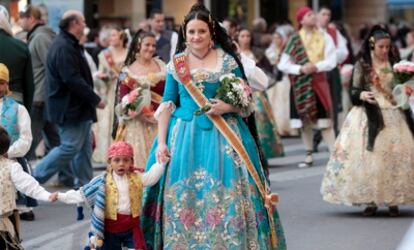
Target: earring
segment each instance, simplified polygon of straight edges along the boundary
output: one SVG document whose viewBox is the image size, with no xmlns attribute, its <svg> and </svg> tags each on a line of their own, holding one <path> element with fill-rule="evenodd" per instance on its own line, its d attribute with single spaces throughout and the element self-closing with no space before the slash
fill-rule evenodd
<svg viewBox="0 0 414 250">
<path fill-rule="evenodd" d="M 140 57 L 140 54 L 141 53 L 137 52 L 135 54 L 135 58 L 137 61 Z"/>
<path fill-rule="evenodd" d="M 215 41 L 211 40 L 209 46 L 209 47 L 211 50 L 214 46 L 214 42 Z"/>
</svg>

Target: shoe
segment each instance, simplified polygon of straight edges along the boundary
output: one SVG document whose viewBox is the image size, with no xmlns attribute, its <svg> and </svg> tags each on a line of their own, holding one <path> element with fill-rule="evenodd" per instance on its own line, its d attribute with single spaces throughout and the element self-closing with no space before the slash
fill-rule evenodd
<svg viewBox="0 0 414 250">
<path fill-rule="evenodd" d="M 378 207 L 374 206 L 368 206 L 368 208 L 367 206 L 363 212 L 363 215 L 367 217 L 374 216 L 376 213 L 378 209 Z"/>
<path fill-rule="evenodd" d="M 322 139 L 321 131 L 318 131 L 314 134 L 313 139 L 313 152 L 319 152 L 318 148 L 320 143 L 321 143 Z"/>
<path fill-rule="evenodd" d="M 83 208 L 82 206 L 78 206 L 77 209 L 77 220 L 79 221 L 84 219 Z"/>
<path fill-rule="evenodd" d="M 35 216 L 33 212 L 34 211 L 30 211 L 28 212 L 24 212 L 19 214 L 21 220 L 29 221 L 33 221 L 35 220 Z"/>
<path fill-rule="evenodd" d="M 312 166 L 313 164 L 313 160 L 312 153 L 314 152 L 310 151 L 308 151 L 306 152 L 305 161 L 299 163 L 298 166 L 300 168 L 307 168 Z"/>
<path fill-rule="evenodd" d="M 398 206 L 390 206 L 389 209 L 389 216 L 392 217 L 398 217 L 399 215 L 399 210 Z"/>
</svg>

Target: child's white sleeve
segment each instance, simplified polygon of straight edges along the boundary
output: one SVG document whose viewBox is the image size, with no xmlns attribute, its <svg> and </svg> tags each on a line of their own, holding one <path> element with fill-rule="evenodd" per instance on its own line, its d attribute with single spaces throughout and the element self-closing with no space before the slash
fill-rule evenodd
<svg viewBox="0 0 414 250">
<path fill-rule="evenodd" d="M 80 191 L 81 190 L 70 190 L 64 193 L 59 192 L 58 195 L 58 200 L 64 203 L 68 204 L 72 204 L 83 203 L 84 201 L 84 199 Z"/>
<path fill-rule="evenodd" d="M 19 137 L 10 147 L 7 153 L 8 154 L 8 158 L 13 158 L 22 157 L 26 155 L 29 150 L 31 146 L 32 141 L 31 122 L 31 120 L 28 112 L 24 106 L 19 104 L 18 109 L 18 121 Z"/>
<path fill-rule="evenodd" d="M 50 195 L 50 193 L 43 188 L 32 176 L 27 173 L 23 171 L 22 167 L 16 162 L 17 163 L 13 163 L 11 170 L 11 178 L 13 183 L 17 190 L 25 194 L 26 195 L 36 199 L 44 201 L 48 201 L 48 199 Z"/>
<path fill-rule="evenodd" d="M 164 172 L 165 166 L 165 164 L 157 163 L 153 164 L 150 169 L 142 175 L 142 183 L 144 187 L 151 186 L 157 183 L 160 178 Z"/>
</svg>

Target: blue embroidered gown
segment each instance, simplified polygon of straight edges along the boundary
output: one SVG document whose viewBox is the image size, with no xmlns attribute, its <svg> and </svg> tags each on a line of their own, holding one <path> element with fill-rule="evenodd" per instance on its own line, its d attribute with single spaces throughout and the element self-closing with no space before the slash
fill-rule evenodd
<svg viewBox="0 0 414 250">
<path fill-rule="evenodd" d="M 147 244 L 150 249 L 263 249 L 286 249 L 285 239 L 277 211 L 271 215 L 274 219 L 273 225 L 269 225 L 268 215 L 260 195 L 243 162 L 205 114 L 198 116 L 192 114 L 199 108 L 179 80 L 171 63 L 169 63 L 166 79 L 166 86 L 163 98 L 163 104 L 173 103 L 176 108 L 171 117 L 168 130 L 167 142 L 171 155 L 170 162 L 163 177 L 156 185 L 146 190 L 144 197 L 142 224 Z M 236 61 L 222 50 L 218 49 L 219 60 L 215 70 L 196 69 L 191 72 L 194 83 L 202 80 L 205 87 L 204 92 L 207 98 L 213 98 L 220 84 L 219 77 L 224 74 L 233 73 L 240 77 L 241 73 Z M 236 114 L 225 114 L 225 119 L 242 141 L 261 178 L 265 181 L 254 140 L 247 126 L 240 116 Z M 276 248 L 271 247 L 270 227 L 276 227 L 278 243 Z M 156 138 L 147 164 L 147 168 L 154 163 L 157 144 Z"/>
</svg>

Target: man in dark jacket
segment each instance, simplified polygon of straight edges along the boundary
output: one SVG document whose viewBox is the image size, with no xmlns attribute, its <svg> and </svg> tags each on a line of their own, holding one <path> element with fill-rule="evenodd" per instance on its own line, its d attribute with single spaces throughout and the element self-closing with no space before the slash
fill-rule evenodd
<svg viewBox="0 0 414 250">
<path fill-rule="evenodd" d="M 28 160 L 32 160 L 36 159 L 35 151 L 43 137 L 47 150 L 50 150 L 60 144 L 58 132 L 56 125 L 44 119 L 44 105 L 45 93 L 44 89 L 46 61 L 48 52 L 51 46 L 52 42 L 56 35 L 54 31 L 43 22 L 41 9 L 39 7 L 32 5 L 27 5 L 21 13 L 20 11 L 20 24 L 24 31 L 27 32 L 27 40 L 32 62 L 35 88 L 32 108 L 30 112 L 33 141 L 30 149 L 26 156 Z M 59 182 L 69 187 L 73 187 L 73 178 L 71 169 L 68 166 L 59 172 Z"/>
<path fill-rule="evenodd" d="M 9 87 L 12 92 L 12 97 L 16 100 L 24 105 L 29 112 L 32 104 L 34 87 L 32 67 L 30 54 L 26 44 L 12 37 L 11 27 L 8 18 L 8 13 L 3 6 L 0 5 L 1 10 L 3 10 L 0 16 L 0 63 L 4 63 L 8 68 L 10 72 L 10 76 Z"/>
<path fill-rule="evenodd" d="M 89 67 L 83 53 L 83 49 L 78 40 L 82 37 L 85 26 L 85 20 L 82 13 L 74 10 L 65 12 L 60 22 L 60 27 L 61 31 L 52 44 L 47 57 L 45 87 L 45 115 L 47 120 L 58 125 L 60 140 L 60 145 L 52 150 L 37 166 L 33 175 L 40 183 L 44 183 L 58 171 L 71 163 L 73 172 L 76 178 L 75 182 L 75 186 L 79 187 L 89 182 L 92 177 L 92 166 L 91 162 L 92 148 L 92 137 L 91 126 L 92 122 L 96 121 L 96 108 L 104 108 L 105 104 L 93 90 L 93 82 Z"/>
<path fill-rule="evenodd" d="M 156 53 L 166 64 L 170 61 L 175 52 L 178 39 L 178 36 L 176 32 L 166 29 L 165 25 L 165 21 L 164 14 L 158 10 L 154 10 L 151 14 L 150 18 L 151 26 L 151 30 L 156 36 Z"/>
</svg>

